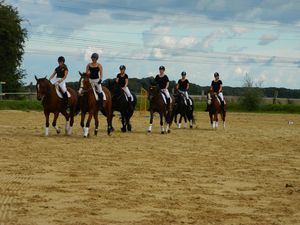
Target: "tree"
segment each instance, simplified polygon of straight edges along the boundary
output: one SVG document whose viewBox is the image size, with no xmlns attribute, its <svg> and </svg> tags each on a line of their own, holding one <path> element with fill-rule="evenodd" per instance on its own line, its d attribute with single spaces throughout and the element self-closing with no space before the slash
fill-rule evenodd
<svg viewBox="0 0 300 225">
<path fill-rule="evenodd" d="M 261 90 L 262 82 L 255 83 L 251 77 L 247 74 L 246 73 L 243 84 L 243 90 L 241 95 L 239 99 L 239 101 L 241 105 L 245 110 L 252 111 L 257 110 L 262 102 L 262 100 L 263 94 Z"/>
<path fill-rule="evenodd" d="M 22 80 L 25 76 L 25 71 L 20 68 L 22 61 L 22 57 L 24 53 L 24 47 L 25 41 L 27 37 L 27 30 L 21 26 L 23 19 L 19 15 L 17 9 L 12 6 L 8 5 L 2 0 L 0 0 L 0 81 L 4 81 L 7 83 L 4 87 L 5 91 L 17 91 L 22 85 Z"/>
</svg>

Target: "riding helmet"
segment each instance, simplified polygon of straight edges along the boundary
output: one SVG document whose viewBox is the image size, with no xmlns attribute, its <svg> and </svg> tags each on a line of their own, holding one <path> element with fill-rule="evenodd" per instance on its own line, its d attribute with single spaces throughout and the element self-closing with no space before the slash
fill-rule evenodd
<svg viewBox="0 0 300 225">
<path fill-rule="evenodd" d="M 97 53 L 93 53 L 91 56 L 91 59 L 95 59 L 98 60 L 99 56 Z"/>
<path fill-rule="evenodd" d="M 65 58 L 63 56 L 59 56 L 61 57 L 58 57 L 58 62 L 62 62 L 65 63 Z"/>
<path fill-rule="evenodd" d="M 165 67 L 164 66 L 160 66 L 159 69 L 160 70 L 165 70 Z"/>
<path fill-rule="evenodd" d="M 119 69 L 122 70 L 126 70 L 126 66 L 124 65 L 120 65 Z"/>
<path fill-rule="evenodd" d="M 215 72 L 214 75 L 214 77 L 219 77 L 219 73 L 217 72 Z"/>
<path fill-rule="evenodd" d="M 184 70 L 181 74 L 181 76 L 186 76 L 186 72 Z"/>
</svg>

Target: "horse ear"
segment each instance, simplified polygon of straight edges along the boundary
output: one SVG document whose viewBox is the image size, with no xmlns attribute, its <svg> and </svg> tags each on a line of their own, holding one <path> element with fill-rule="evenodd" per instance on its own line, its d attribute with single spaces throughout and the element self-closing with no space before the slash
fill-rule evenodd
<svg viewBox="0 0 300 225">
<path fill-rule="evenodd" d="M 35 76 L 35 80 L 38 81 L 38 79 L 36 75 Z"/>
<path fill-rule="evenodd" d="M 47 79 L 47 76 L 45 76 L 44 79 Z"/>
<path fill-rule="evenodd" d="M 84 75 L 79 71 L 78 72 L 80 76 L 82 76 Z"/>
</svg>

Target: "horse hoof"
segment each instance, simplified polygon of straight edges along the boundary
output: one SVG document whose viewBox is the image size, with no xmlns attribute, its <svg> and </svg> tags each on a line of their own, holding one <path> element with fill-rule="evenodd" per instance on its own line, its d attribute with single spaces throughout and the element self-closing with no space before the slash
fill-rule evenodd
<svg viewBox="0 0 300 225">
<path fill-rule="evenodd" d="M 194 126 L 190 126 L 190 129 L 194 128 L 192 127 Z"/>
<path fill-rule="evenodd" d="M 121 128 L 121 130 L 124 134 L 126 132 L 126 128 Z"/>
<path fill-rule="evenodd" d="M 98 131 L 97 133 L 95 130 L 94 135 L 97 136 Z"/>
<path fill-rule="evenodd" d="M 165 134 L 165 132 L 163 131 L 161 131 L 161 134 Z"/>
<path fill-rule="evenodd" d="M 62 132 L 58 129 L 57 131 L 56 129 L 56 133 L 59 134 Z"/>
<path fill-rule="evenodd" d="M 151 130 L 146 131 L 149 133 L 151 133 Z"/>
<path fill-rule="evenodd" d="M 168 133 L 171 133 L 171 130 L 168 130 Z"/>
</svg>

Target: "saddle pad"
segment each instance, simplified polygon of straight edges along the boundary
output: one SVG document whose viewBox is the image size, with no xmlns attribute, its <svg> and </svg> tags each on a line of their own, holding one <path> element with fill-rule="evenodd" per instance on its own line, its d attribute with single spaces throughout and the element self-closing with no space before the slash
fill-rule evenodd
<svg viewBox="0 0 300 225">
<path fill-rule="evenodd" d="M 58 85 L 55 86 L 55 87 L 57 95 L 59 98 L 63 98 L 63 96 Z M 72 95 L 68 92 L 70 91 L 67 91 L 68 98 L 72 97 L 70 96 Z"/>
<path fill-rule="evenodd" d="M 165 104 L 167 104 L 167 102 L 165 94 L 162 92 L 161 93 L 161 94 Z"/>
</svg>

